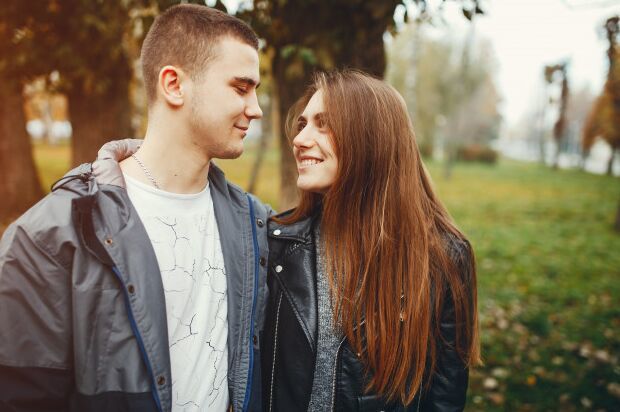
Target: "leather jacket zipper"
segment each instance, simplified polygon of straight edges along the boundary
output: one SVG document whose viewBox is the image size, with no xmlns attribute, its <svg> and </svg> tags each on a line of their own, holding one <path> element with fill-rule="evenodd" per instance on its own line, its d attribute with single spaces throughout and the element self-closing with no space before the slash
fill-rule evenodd
<svg viewBox="0 0 620 412">
<path fill-rule="evenodd" d="M 276 321 L 274 335 L 274 343 L 273 356 L 271 377 L 270 394 L 269 408 L 269 412 L 273 411 L 273 397 L 274 381 L 275 373 L 276 357 L 277 347 L 278 331 L 280 308 L 283 296 L 283 293 L 281 292 L 279 297 L 276 315 Z"/>
<path fill-rule="evenodd" d="M 332 381 L 333 379 L 332 390 L 332 405 L 331 412 L 335 411 L 335 402 L 336 382 L 337 380 L 336 373 L 338 358 L 339 354 L 340 356 L 340 351 L 343 344 L 346 339 L 345 335 L 340 342 L 336 353 L 333 370 L 333 376 Z M 360 322 L 359 326 L 363 325 L 365 323 L 365 319 L 364 319 Z"/>
<path fill-rule="evenodd" d="M 420 408 L 421 396 L 421 391 L 418 396 L 418 403 L 416 411 L 419 412 Z"/>
</svg>

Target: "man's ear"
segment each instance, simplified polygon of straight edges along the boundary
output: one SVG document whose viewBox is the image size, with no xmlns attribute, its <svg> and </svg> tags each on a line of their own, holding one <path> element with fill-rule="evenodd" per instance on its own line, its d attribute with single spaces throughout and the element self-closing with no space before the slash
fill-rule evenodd
<svg viewBox="0 0 620 412">
<path fill-rule="evenodd" d="M 187 77 L 183 71 L 176 67 L 168 65 L 163 67 L 159 72 L 158 85 L 159 92 L 161 93 L 164 100 L 169 104 L 175 107 L 179 107 L 183 105 L 184 101 L 187 96 L 184 92 L 186 87 L 185 82 L 187 81 Z"/>
</svg>

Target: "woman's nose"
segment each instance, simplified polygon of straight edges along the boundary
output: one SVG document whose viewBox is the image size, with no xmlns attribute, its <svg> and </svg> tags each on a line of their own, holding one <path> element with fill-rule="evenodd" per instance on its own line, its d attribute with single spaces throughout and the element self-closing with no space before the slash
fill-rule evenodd
<svg viewBox="0 0 620 412">
<path fill-rule="evenodd" d="M 308 127 L 304 127 L 295 137 L 293 140 L 293 144 L 294 146 L 299 148 L 304 147 L 304 148 L 311 147 L 313 144 L 313 140 L 310 135 L 308 131 Z"/>
</svg>

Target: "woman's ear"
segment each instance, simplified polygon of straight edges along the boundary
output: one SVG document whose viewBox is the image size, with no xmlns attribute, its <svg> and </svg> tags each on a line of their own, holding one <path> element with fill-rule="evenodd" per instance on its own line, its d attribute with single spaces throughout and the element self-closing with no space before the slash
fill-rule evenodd
<svg viewBox="0 0 620 412">
<path fill-rule="evenodd" d="M 158 83 L 158 93 L 160 93 L 165 101 L 170 105 L 176 107 L 181 107 L 184 103 L 185 97 L 183 84 L 186 78 L 185 73 L 180 69 L 176 67 L 168 65 L 163 67 L 159 72 Z"/>
</svg>

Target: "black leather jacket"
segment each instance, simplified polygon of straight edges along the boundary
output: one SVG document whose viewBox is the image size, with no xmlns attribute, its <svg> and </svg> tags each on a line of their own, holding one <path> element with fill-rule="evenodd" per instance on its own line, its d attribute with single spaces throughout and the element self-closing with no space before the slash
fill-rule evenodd
<svg viewBox="0 0 620 412">
<path fill-rule="evenodd" d="M 312 388 L 318 333 L 317 295 L 316 286 L 316 252 L 313 227 L 320 221 L 316 216 L 285 226 L 273 222 L 269 223 L 269 241 L 270 247 L 268 276 L 269 298 L 266 311 L 266 320 L 262 342 L 263 401 L 265 411 L 307 411 Z M 362 364 L 345 339 L 340 344 L 334 365 L 336 379 L 332 389 L 333 411 L 463 411 L 468 383 L 468 370 L 454 351 L 447 347 L 440 348 L 437 371 L 433 377 L 429 390 L 417 395 L 413 402 L 406 406 L 398 402 L 388 403 L 375 394 L 363 392 L 367 381 Z M 453 306 L 449 302 L 445 306 L 441 322 L 442 335 L 449 341 L 454 338 Z M 467 255 L 471 256 L 469 246 L 464 242 L 460 242 Z"/>
</svg>

